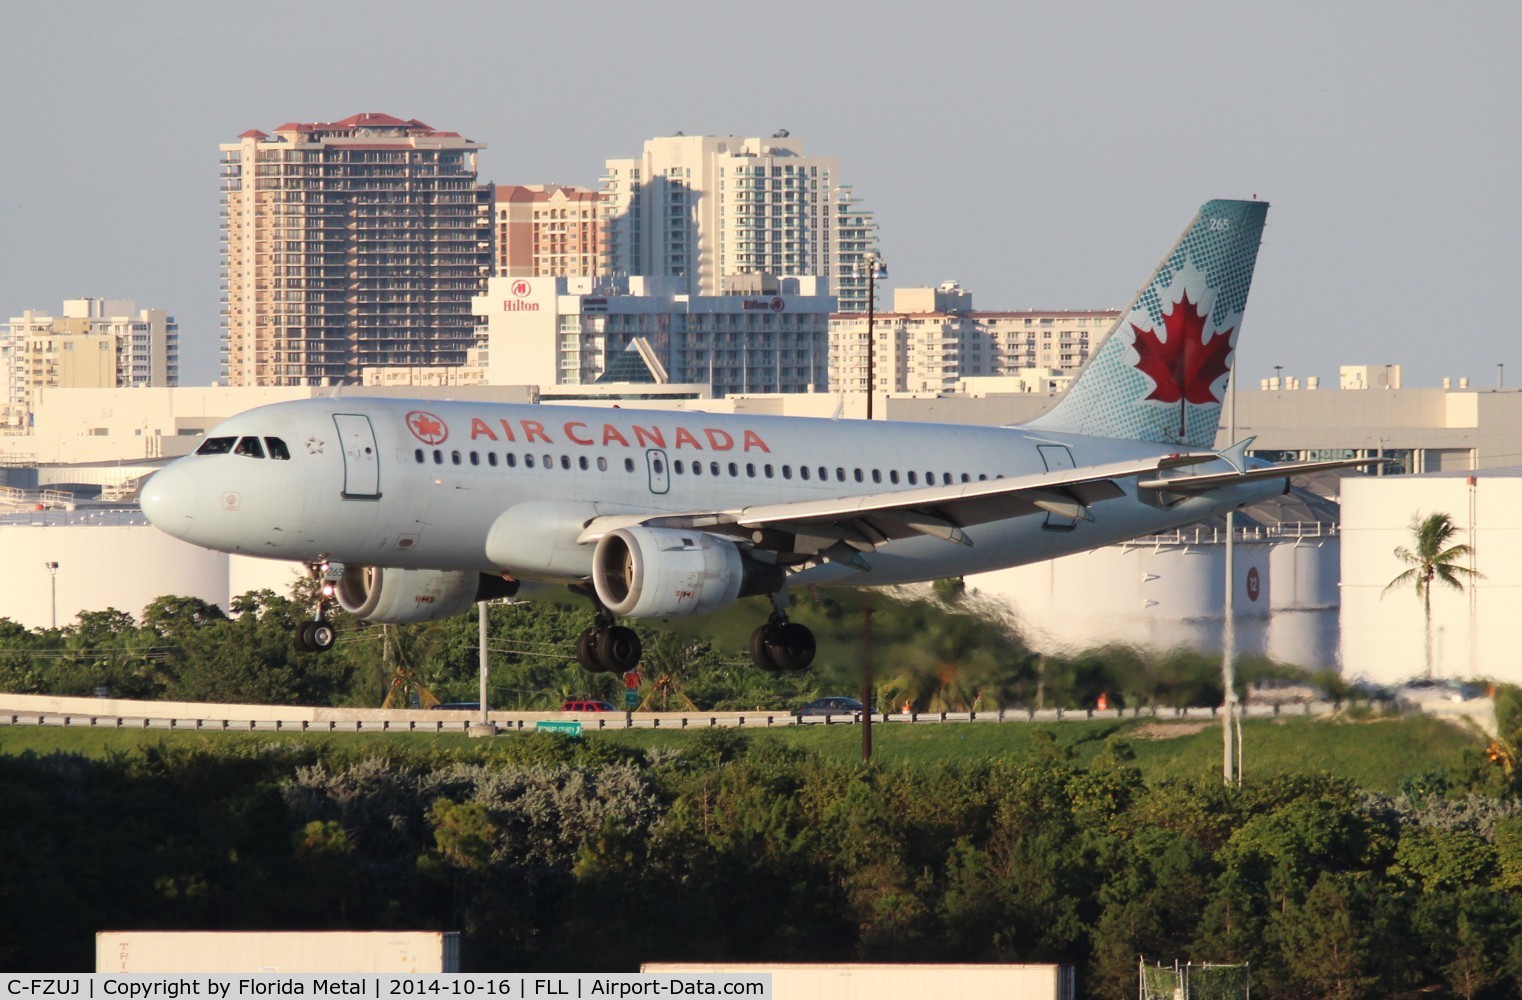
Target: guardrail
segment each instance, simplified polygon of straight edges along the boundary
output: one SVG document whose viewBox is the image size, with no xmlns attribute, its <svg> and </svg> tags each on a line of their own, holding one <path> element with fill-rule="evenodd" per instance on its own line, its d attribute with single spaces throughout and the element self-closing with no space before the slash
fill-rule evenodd
<svg viewBox="0 0 1522 1000">
<path fill-rule="evenodd" d="M 322 708 L 161 702 L 0 694 L 0 726 L 65 726 L 91 728 L 184 730 L 208 732 L 292 732 L 435 733 L 458 732 L 485 734 L 536 730 L 542 722 L 546 729 L 572 728 L 553 724 L 577 723 L 581 730 L 669 729 L 859 724 L 860 714 L 796 716 L 785 710 L 709 712 L 489 712 L 483 729 L 479 710 L 404 710 Z M 1039 723 L 1104 720 L 1212 721 L 1219 718 L 1219 707 L 1172 708 L 1151 706 L 1126 709 L 1043 709 L 1009 708 L 989 711 L 872 713 L 873 722 L 895 724 L 990 723 Z M 1249 704 L 1240 707 L 1244 718 L 1330 715 L 1344 707 L 1331 701 L 1280 705 Z"/>
</svg>

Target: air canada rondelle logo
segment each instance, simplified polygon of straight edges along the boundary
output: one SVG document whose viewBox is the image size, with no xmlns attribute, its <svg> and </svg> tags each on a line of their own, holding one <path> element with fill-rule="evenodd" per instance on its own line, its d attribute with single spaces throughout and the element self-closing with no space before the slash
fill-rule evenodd
<svg viewBox="0 0 1522 1000">
<path fill-rule="evenodd" d="M 429 445 L 438 445 L 448 439 L 448 430 L 442 419 L 426 411 L 412 411 L 407 414 L 405 419 L 408 427 L 416 438 Z"/>
</svg>

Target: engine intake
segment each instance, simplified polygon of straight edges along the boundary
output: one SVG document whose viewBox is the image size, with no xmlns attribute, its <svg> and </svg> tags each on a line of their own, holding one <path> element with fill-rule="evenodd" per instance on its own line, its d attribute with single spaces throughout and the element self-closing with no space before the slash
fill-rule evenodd
<svg viewBox="0 0 1522 1000">
<path fill-rule="evenodd" d="M 346 611 L 365 621 L 389 624 L 406 624 L 440 619 L 464 612 L 476 601 L 511 596 L 518 590 L 518 582 L 474 572 L 346 566 L 335 590 L 339 604 Z"/>
<path fill-rule="evenodd" d="M 633 527 L 613 530 L 598 540 L 593 559 L 593 584 L 600 602 L 614 614 L 627 617 L 681 618 L 716 612 L 729 606 L 741 597 L 774 592 L 782 588 L 783 570 L 748 558 L 733 542 L 705 532 L 658 528 Z"/>
</svg>

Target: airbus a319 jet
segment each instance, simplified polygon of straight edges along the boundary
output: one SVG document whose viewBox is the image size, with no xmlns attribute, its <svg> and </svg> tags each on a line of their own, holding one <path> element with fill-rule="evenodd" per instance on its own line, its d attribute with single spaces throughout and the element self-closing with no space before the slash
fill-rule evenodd
<svg viewBox="0 0 1522 1000">
<path fill-rule="evenodd" d="M 297 641 L 311 651 L 331 647 L 335 630 L 324 615 L 332 600 L 363 621 L 413 623 L 462 613 L 477 601 L 514 595 L 524 583 L 564 585 L 591 602 L 594 619 L 575 644 L 579 662 L 590 671 L 633 670 L 642 655 L 638 635 L 617 619 L 672 619 L 717 612 L 750 595 L 769 595 L 772 611 L 751 636 L 750 656 L 764 670 L 805 670 L 815 656 L 814 636 L 787 616 L 789 586 L 864 586 L 930 581 L 1057 557 L 1168 530 L 1283 492 L 1294 474 L 1351 462 L 1270 466 L 1245 460 L 1246 441 L 1212 451 L 1268 205 L 1261 201 L 1219 201 L 1204 204 L 1053 409 L 1022 426 L 994 427 L 358 397 L 317 398 L 258 407 L 221 422 L 195 451 L 151 477 L 141 507 L 158 529 L 208 549 L 303 563 L 330 586 Z"/>
</svg>

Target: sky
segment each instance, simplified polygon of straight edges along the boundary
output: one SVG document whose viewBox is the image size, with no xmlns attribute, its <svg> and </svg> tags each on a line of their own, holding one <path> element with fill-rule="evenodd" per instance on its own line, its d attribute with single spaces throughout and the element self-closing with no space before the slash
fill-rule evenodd
<svg viewBox="0 0 1522 1000">
<path fill-rule="evenodd" d="M 606 158 L 637 155 L 646 139 L 676 133 L 763 136 L 784 128 L 812 154 L 837 156 L 843 178 L 876 217 L 891 288 L 959 280 L 979 309 L 1123 308 L 1200 204 L 1215 197 L 1259 197 L 1272 205 L 1238 347 L 1243 387 L 1282 371 L 1335 386 L 1339 364 L 1402 364 L 1407 387 L 1467 376 L 1475 387 L 1522 386 L 1522 341 L 1508 293 L 1522 283 L 1522 57 L 1522 6 L 1513 2 L 1031 3 L 884 0 L 872 5 L 805 2 L 516 3 L 264 2 L 253 4 L 142 2 L 7 4 L 0 11 L 0 99 L 6 136 L 0 148 L 0 316 L 58 309 L 66 297 L 130 298 L 178 317 L 185 384 L 215 379 L 220 328 L 218 147 L 248 129 L 382 111 L 487 143 L 479 163 L 482 182 L 598 185 Z"/>
</svg>

